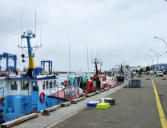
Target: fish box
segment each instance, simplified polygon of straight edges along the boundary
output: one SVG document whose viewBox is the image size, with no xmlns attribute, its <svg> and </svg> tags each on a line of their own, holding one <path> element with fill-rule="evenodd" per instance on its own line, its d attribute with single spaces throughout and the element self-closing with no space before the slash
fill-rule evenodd
<svg viewBox="0 0 167 128">
<path fill-rule="evenodd" d="M 96 107 L 99 102 L 100 101 L 90 101 L 87 103 L 87 107 Z"/>
<path fill-rule="evenodd" d="M 132 79 L 130 85 L 130 87 L 135 88 L 141 88 L 141 80 L 137 79 Z"/>
<path fill-rule="evenodd" d="M 96 108 L 99 109 L 106 109 L 110 107 L 110 104 L 108 103 L 101 103 L 97 104 Z"/>
<path fill-rule="evenodd" d="M 114 105 L 115 103 L 115 99 L 113 98 L 104 98 L 104 103 L 109 103 L 110 105 Z"/>
</svg>

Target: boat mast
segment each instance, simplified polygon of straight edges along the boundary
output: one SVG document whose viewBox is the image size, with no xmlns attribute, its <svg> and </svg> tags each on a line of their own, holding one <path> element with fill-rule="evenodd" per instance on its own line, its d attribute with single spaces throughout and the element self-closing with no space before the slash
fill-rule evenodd
<svg viewBox="0 0 167 128">
<path fill-rule="evenodd" d="M 97 77 L 99 73 L 97 63 L 98 65 L 98 61 L 96 57 L 94 60 L 94 61 L 96 73 L 96 75 Z"/>
<path fill-rule="evenodd" d="M 20 33 L 22 34 L 21 37 L 21 46 L 18 47 L 23 49 L 26 48 L 28 49 L 28 53 L 29 63 L 28 70 L 26 74 L 26 76 L 31 77 L 29 78 L 34 78 L 36 75 L 34 71 L 35 66 L 34 59 L 34 55 L 33 50 L 34 48 L 37 49 L 41 47 L 42 46 L 40 43 L 40 46 L 37 46 L 37 45 L 33 47 L 31 45 L 31 39 L 36 37 L 36 12 L 35 10 L 34 29 L 35 33 L 34 33 L 30 30 L 27 31 L 27 32 Z M 22 39 L 26 39 L 27 43 L 27 47 L 23 46 L 22 45 Z M 22 13 L 21 15 L 21 32 L 22 32 Z M 22 55 L 21 55 L 23 59 L 25 56 L 23 53 Z"/>
<path fill-rule="evenodd" d="M 29 61 L 29 65 L 28 70 L 26 76 L 28 76 L 32 78 L 33 78 L 33 70 L 35 67 L 34 59 L 34 55 L 32 51 L 33 49 L 31 46 L 31 41 L 30 43 L 31 38 L 35 38 L 37 36 L 33 33 L 31 32 L 33 31 L 28 30 L 26 34 L 24 31 L 22 36 L 21 34 L 21 39 L 26 39 L 27 41 L 28 55 Z"/>
<path fill-rule="evenodd" d="M 88 75 L 89 73 L 89 62 L 88 49 L 88 45 L 87 48 L 87 65 Z"/>
<path fill-rule="evenodd" d="M 71 51 L 70 46 L 70 39 L 69 41 L 69 69 L 68 76 L 68 80 L 70 80 L 70 76 L 71 68 L 71 59 L 70 56 L 71 58 L 70 51 L 71 53 L 70 49 Z"/>
</svg>

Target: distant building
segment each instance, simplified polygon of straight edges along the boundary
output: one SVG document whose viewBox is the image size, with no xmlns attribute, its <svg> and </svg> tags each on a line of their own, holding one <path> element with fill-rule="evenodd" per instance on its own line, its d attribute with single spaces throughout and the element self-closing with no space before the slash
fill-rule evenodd
<svg viewBox="0 0 167 128">
<path fill-rule="evenodd" d="M 163 71 L 163 72 L 167 71 L 167 64 L 153 64 L 155 65 L 151 65 L 151 69 L 155 72 L 159 71 Z"/>
</svg>

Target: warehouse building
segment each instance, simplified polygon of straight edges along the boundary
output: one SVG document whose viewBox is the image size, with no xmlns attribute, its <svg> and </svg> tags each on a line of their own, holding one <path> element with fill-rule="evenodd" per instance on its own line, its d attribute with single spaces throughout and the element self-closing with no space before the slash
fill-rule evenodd
<svg viewBox="0 0 167 128">
<path fill-rule="evenodd" d="M 151 69 L 155 72 L 159 71 L 163 71 L 165 74 L 167 71 L 167 64 L 155 64 L 151 66 Z"/>
</svg>

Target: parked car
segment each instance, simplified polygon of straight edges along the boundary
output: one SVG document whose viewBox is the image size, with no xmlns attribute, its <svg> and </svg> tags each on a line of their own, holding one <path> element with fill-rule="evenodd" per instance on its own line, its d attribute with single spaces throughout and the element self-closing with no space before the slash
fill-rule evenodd
<svg viewBox="0 0 167 128">
<path fill-rule="evenodd" d="M 151 75 L 154 75 L 154 71 L 149 71 L 150 76 Z"/>
<path fill-rule="evenodd" d="M 164 70 L 163 73 L 164 74 L 166 75 L 167 74 L 167 70 Z"/>
<path fill-rule="evenodd" d="M 156 74 L 156 76 L 163 76 L 163 72 L 161 71 L 157 71 Z"/>
</svg>

